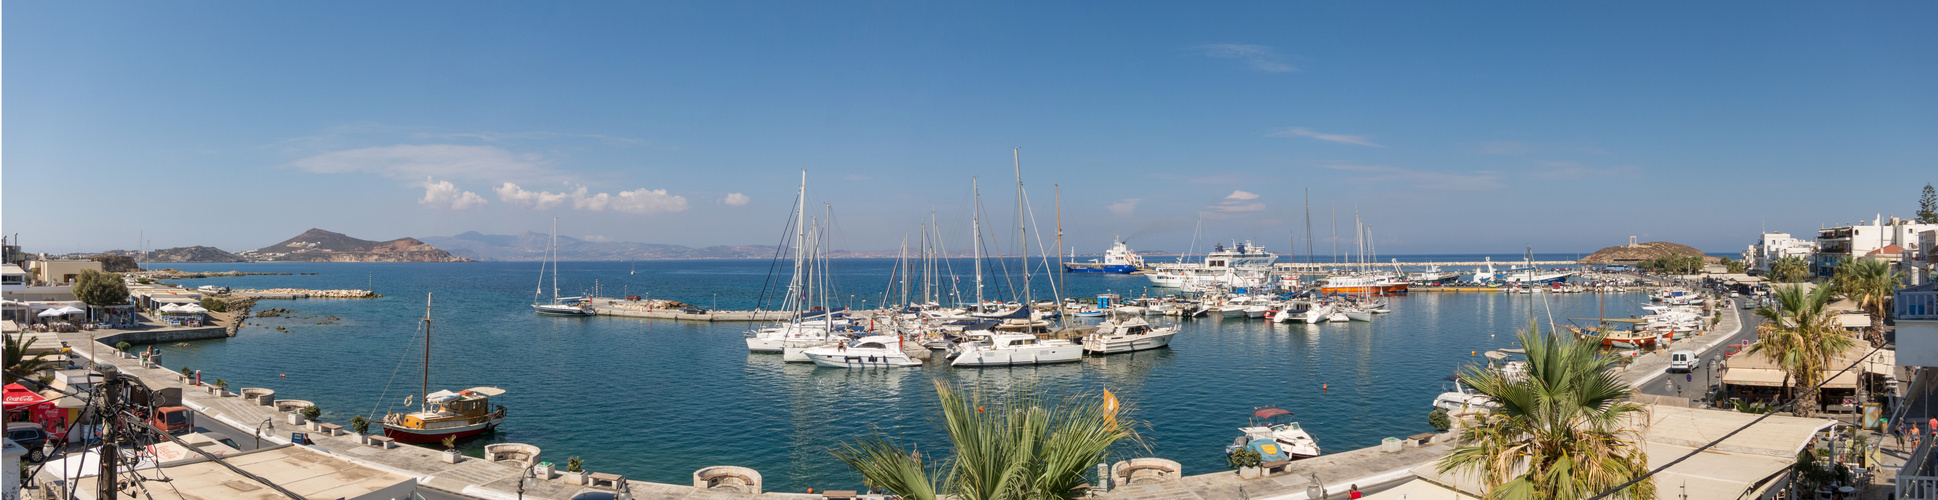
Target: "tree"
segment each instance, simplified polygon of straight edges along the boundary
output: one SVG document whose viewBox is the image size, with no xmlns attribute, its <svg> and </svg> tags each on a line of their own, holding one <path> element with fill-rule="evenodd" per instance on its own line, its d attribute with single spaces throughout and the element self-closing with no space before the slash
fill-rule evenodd
<svg viewBox="0 0 1938 500">
<path fill-rule="evenodd" d="M 1510 377 L 1495 369 L 1471 366 L 1460 374 L 1462 382 L 1495 400 L 1500 406 L 1480 415 L 1460 432 L 1463 444 L 1435 464 L 1439 472 L 1464 471 L 1477 474 L 1489 499 L 1576 499 L 1589 497 L 1642 476 L 1648 471 L 1646 454 L 1638 433 L 1620 427 L 1631 415 L 1645 411 L 1641 405 L 1627 400 L 1633 389 L 1608 370 L 1620 362 L 1616 356 L 1600 353 L 1598 342 L 1540 333 L 1534 323 L 1518 335 L 1526 350 L 1528 369 L 1525 375 Z M 1615 494 L 1617 498 L 1646 499 L 1655 497 L 1655 483 L 1643 480 Z"/>
<path fill-rule="evenodd" d="M 1809 417 L 1818 410 L 1818 392 L 1815 388 L 1826 374 L 1830 358 L 1854 346 L 1854 340 L 1836 327 L 1833 313 L 1826 308 L 1834 290 L 1829 286 L 1818 286 L 1807 293 L 1799 286 L 1778 287 L 1772 295 L 1777 307 L 1760 307 L 1755 312 L 1768 321 L 1758 327 L 1759 340 L 1745 352 L 1762 356 L 1781 367 L 1785 374 L 1785 387 L 1797 388 L 1793 413 L 1800 417 Z"/>
<path fill-rule="evenodd" d="M 1744 262 L 1733 259 L 1724 256 L 1721 260 L 1722 265 L 1726 267 L 1728 273 L 1735 274 L 1743 274 L 1746 270 L 1746 266 Z"/>
<path fill-rule="evenodd" d="M 360 414 L 352 418 L 350 422 L 353 430 L 359 435 L 366 434 L 372 422 Z"/>
<path fill-rule="evenodd" d="M 1436 408 L 1428 414 L 1428 424 L 1438 431 L 1445 431 L 1451 429 L 1451 421 L 1450 416 L 1446 409 L 1440 408 Z"/>
<path fill-rule="evenodd" d="M 126 304 L 129 297 L 129 292 L 120 274 L 104 273 L 88 269 L 80 272 L 71 290 L 78 299 L 92 306 L 101 306 Z"/>
<path fill-rule="evenodd" d="M 1073 499 L 1086 482 L 1084 474 L 1121 441 L 1138 439 L 1127 423 L 1120 423 L 1114 396 L 1081 395 L 1053 400 L 1030 397 L 1010 397 L 1000 401 L 986 401 L 936 382 L 944 426 L 951 441 L 955 459 L 941 462 L 933 473 L 918 454 L 879 434 L 843 445 L 831 453 L 863 476 L 869 482 L 910 500 L 934 500 L 944 493 L 965 500 Z M 947 474 L 940 489 L 932 477 Z"/>
<path fill-rule="evenodd" d="M 1808 264 L 1799 256 L 1785 256 L 1772 262 L 1769 276 L 1774 281 L 1782 283 L 1795 283 L 1803 281 L 1808 277 Z"/>
<path fill-rule="evenodd" d="M 1866 339 L 1874 346 L 1883 344 L 1881 329 L 1883 318 L 1889 313 L 1892 299 L 1903 277 L 1901 272 L 1893 271 L 1884 260 L 1867 258 L 1846 262 L 1838 267 L 1836 281 L 1840 293 L 1858 304 L 1869 316 L 1872 325 L 1866 330 Z"/>
<path fill-rule="evenodd" d="M 42 370 L 54 367 L 53 362 L 39 354 L 28 355 L 28 352 L 39 338 L 11 335 L 5 336 L 4 355 L 5 372 L 4 379 L 5 383 L 14 383 L 20 380 L 15 374 L 23 376 L 33 376 Z"/>
<path fill-rule="evenodd" d="M 1920 201 L 1920 207 L 1917 213 L 1918 222 L 1926 224 L 1938 224 L 1938 191 L 1934 191 L 1934 187 L 1928 183 L 1923 189 Z"/>
</svg>

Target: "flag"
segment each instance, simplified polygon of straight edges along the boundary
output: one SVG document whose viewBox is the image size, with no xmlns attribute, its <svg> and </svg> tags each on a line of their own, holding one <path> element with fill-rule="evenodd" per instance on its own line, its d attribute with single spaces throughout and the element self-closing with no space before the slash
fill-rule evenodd
<svg viewBox="0 0 1938 500">
<path fill-rule="evenodd" d="M 1103 398 L 1105 414 L 1113 428 L 1117 425 L 1116 416 L 1119 410 L 1120 406 L 1118 399 L 1106 388 L 1103 393 Z"/>
</svg>

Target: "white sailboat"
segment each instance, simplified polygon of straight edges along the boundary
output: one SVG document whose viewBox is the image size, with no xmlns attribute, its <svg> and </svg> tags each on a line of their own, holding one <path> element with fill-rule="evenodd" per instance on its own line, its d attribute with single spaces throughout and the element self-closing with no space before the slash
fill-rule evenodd
<svg viewBox="0 0 1938 500">
<path fill-rule="evenodd" d="M 780 310 L 798 313 L 780 322 L 751 332 L 745 340 L 750 352 L 761 353 L 781 353 L 793 349 L 802 362 L 811 361 L 801 354 L 800 350 L 829 344 L 834 329 L 844 326 L 844 322 L 824 306 L 818 311 L 811 311 L 810 305 L 818 295 L 813 282 L 815 266 L 810 260 L 807 221 L 805 215 L 805 199 L 806 171 L 803 171 L 797 202 L 792 276 L 789 283 L 785 300 Z"/>
<path fill-rule="evenodd" d="M 541 263 L 540 284 L 536 290 L 532 306 L 537 313 L 542 315 L 587 317 L 597 315 L 596 311 L 581 297 L 560 297 L 557 284 L 558 267 L 557 260 L 557 221 L 554 217 L 549 252 L 549 259 L 552 270 L 551 279 L 552 297 L 550 303 L 540 303 L 540 297 L 543 293 L 545 274 L 545 264 Z"/>
</svg>

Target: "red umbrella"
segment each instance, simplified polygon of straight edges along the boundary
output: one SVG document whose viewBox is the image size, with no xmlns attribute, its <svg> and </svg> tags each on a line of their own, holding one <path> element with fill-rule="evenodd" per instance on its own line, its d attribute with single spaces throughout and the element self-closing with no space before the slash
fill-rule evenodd
<svg viewBox="0 0 1938 500">
<path fill-rule="evenodd" d="M 11 410 L 19 407 L 36 405 L 46 402 L 45 398 L 17 383 L 4 385 L 4 409 Z"/>
</svg>

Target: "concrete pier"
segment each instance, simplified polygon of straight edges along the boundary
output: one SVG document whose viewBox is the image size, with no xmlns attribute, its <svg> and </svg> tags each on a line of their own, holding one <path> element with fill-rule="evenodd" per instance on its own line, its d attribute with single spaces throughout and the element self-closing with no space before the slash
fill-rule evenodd
<svg viewBox="0 0 1938 500">
<path fill-rule="evenodd" d="M 314 448 L 358 464 L 415 478 L 421 486 L 475 498 L 494 499 L 520 498 L 518 482 L 525 471 L 523 464 L 515 460 L 499 461 L 470 457 L 451 464 L 443 461 L 441 451 L 415 446 L 398 446 L 387 449 L 363 443 L 362 437 L 351 433 L 334 436 L 318 433 L 304 426 L 289 424 L 284 413 L 242 397 L 229 397 L 198 390 L 183 390 L 183 404 L 196 412 L 197 419 L 212 419 L 237 429 L 262 429 L 260 439 L 265 443 L 288 444 L 291 433 L 306 432 L 315 444 Z M 703 489 L 690 486 L 626 480 L 634 498 L 744 498 L 821 499 L 822 495 L 775 493 L 752 494 L 735 492 L 729 489 Z M 116 365 L 122 373 L 136 376 L 151 388 L 185 387 L 178 373 L 162 368 L 143 368 L 137 360 L 121 358 L 110 345 L 95 346 L 93 355 L 84 347 L 73 350 L 80 356 L 93 359 L 96 363 Z M 566 500 L 582 492 L 611 491 L 570 483 L 562 476 L 525 485 L 522 498 Z M 89 332 L 57 333 L 61 340 L 76 346 L 87 346 Z M 568 456 L 574 454 L 569 450 L 550 450 L 548 456 Z M 229 436 L 237 440 L 253 439 L 257 436 Z M 598 472 L 598 464 L 589 464 L 590 472 Z"/>
<path fill-rule="evenodd" d="M 609 316 L 696 321 L 721 321 L 740 322 L 780 320 L 790 317 L 792 313 L 783 311 L 711 311 L 696 314 L 684 312 L 679 309 L 649 307 L 645 301 L 630 301 L 622 299 L 604 298 L 592 298 L 590 303 L 599 316 Z"/>
</svg>

